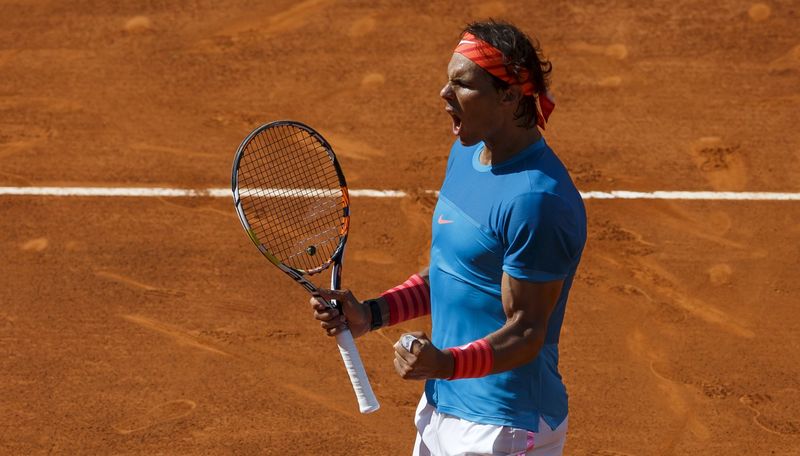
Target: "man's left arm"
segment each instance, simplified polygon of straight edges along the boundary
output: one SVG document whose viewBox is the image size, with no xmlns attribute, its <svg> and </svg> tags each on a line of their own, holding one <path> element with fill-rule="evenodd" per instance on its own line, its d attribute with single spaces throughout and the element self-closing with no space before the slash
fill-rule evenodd
<svg viewBox="0 0 800 456">
<path fill-rule="evenodd" d="M 421 340 L 412 344 L 410 352 L 396 343 L 395 368 L 403 378 L 443 378 L 452 379 L 480 377 L 516 368 L 534 360 L 542 348 L 547 332 L 547 324 L 560 296 L 564 282 L 572 269 L 583 245 L 580 227 L 571 210 L 558 196 L 544 193 L 530 193 L 515 198 L 510 202 L 503 237 L 505 246 L 501 284 L 502 304 L 506 319 L 502 327 L 480 339 L 461 346 L 438 350 L 423 333 L 411 333 Z"/>
<path fill-rule="evenodd" d="M 405 379 L 445 378 L 450 379 L 482 376 L 514 369 L 535 359 L 544 343 L 547 330 L 547 323 L 561 293 L 563 280 L 543 282 L 531 282 L 517 279 L 504 272 L 501 285 L 503 309 L 506 315 L 506 322 L 501 328 L 482 339 L 471 343 L 466 346 L 440 350 L 433 345 L 424 332 L 411 332 L 418 340 L 413 343 L 411 353 L 399 343 L 395 344 L 395 369 Z"/>
<path fill-rule="evenodd" d="M 498 330 L 485 338 L 493 351 L 493 365 L 491 374 L 513 369 L 530 362 L 535 359 L 544 343 L 550 316 L 558 301 L 564 281 L 532 282 L 521 280 L 504 273 L 501 286 L 503 307 L 506 317 L 506 323 Z"/>
</svg>

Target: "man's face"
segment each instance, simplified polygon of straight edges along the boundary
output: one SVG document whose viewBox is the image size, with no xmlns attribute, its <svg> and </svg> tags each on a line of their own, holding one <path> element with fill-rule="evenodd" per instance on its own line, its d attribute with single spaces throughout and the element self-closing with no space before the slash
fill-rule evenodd
<svg viewBox="0 0 800 456">
<path fill-rule="evenodd" d="M 458 136 L 462 144 L 470 146 L 491 136 L 501 127 L 504 115 L 502 102 L 503 92 L 497 90 L 493 85 L 489 74 L 472 61 L 460 54 L 453 54 L 448 66 L 448 83 L 440 90 L 440 95 L 446 102 L 445 110 L 451 115 L 453 123 L 453 134 Z"/>
</svg>

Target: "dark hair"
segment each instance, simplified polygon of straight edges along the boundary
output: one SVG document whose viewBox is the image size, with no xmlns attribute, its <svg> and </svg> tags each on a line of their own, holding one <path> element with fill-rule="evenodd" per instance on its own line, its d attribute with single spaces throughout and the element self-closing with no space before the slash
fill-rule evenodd
<svg viewBox="0 0 800 456">
<path fill-rule="evenodd" d="M 486 21 L 469 23 L 462 33 L 468 32 L 498 49 L 503 55 L 506 68 L 510 75 L 518 79 L 522 69 L 527 70 L 537 92 L 545 92 L 549 85 L 549 76 L 552 70 L 552 64 L 543 57 L 538 41 L 533 40 L 513 25 L 507 22 L 490 19 Z M 514 115 L 516 119 L 523 119 L 522 127 L 535 128 L 538 117 L 538 111 L 535 96 L 523 96 Z M 506 90 L 511 85 L 490 74 L 496 90 Z"/>
</svg>

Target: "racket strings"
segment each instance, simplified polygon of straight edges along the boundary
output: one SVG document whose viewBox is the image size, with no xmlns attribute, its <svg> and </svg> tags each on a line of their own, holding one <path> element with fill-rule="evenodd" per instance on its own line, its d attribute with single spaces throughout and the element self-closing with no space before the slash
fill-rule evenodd
<svg viewBox="0 0 800 456">
<path fill-rule="evenodd" d="M 305 220 L 314 223 L 315 236 L 299 239 L 298 243 L 302 246 L 313 245 L 308 241 L 322 237 L 326 232 L 335 234 L 327 239 L 338 241 L 338 229 L 331 229 L 325 217 L 339 208 L 338 202 L 334 199 L 340 193 L 338 176 L 331 164 L 325 148 L 311 136 L 301 130 L 296 130 L 294 134 L 304 134 L 299 138 L 295 137 L 291 140 L 301 139 L 301 145 L 305 150 L 316 149 L 313 157 L 319 161 L 318 166 L 311 164 L 303 168 L 295 167 L 284 168 L 282 175 L 286 177 L 288 187 L 293 187 L 296 182 L 302 189 L 300 196 L 310 197 L 311 199 L 304 201 L 296 199 L 284 200 L 297 210 L 305 210 L 306 214 Z M 331 183 L 336 191 L 332 192 L 319 185 L 312 189 L 306 188 L 302 185 L 308 182 Z M 298 194 L 297 190 L 286 190 L 282 188 L 277 194 L 285 198 L 291 194 Z M 273 139 L 278 139 L 278 144 L 282 144 L 282 150 L 291 145 L 285 137 Z M 302 256 L 304 252 L 299 251 L 288 258 Z M 324 199 L 316 199 L 322 196 L 329 196 L 334 198 Z M 311 204 L 301 204 L 307 202 Z"/>
<path fill-rule="evenodd" d="M 312 270 L 320 267 L 330 260 L 337 248 L 343 235 L 344 201 L 338 174 L 324 145 L 305 130 L 289 125 L 282 125 L 261 131 L 247 144 L 239 168 L 239 189 L 243 209 L 257 238 L 283 263 L 299 269 Z"/>
<path fill-rule="evenodd" d="M 327 177 L 318 172 L 308 173 L 308 170 L 317 171 L 319 167 L 306 163 L 305 167 L 293 167 L 276 169 L 272 176 L 281 178 L 269 193 L 281 199 L 283 207 L 277 208 L 285 218 L 290 213 L 298 214 L 301 210 L 305 212 L 305 221 L 317 222 L 312 225 L 316 232 L 325 227 L 323 223 L 324 219 L 325 207 L 321 207 L 317 202 L 317 208 L 308 208 L 306 202 L 311 201 L 317 201 L 310 198 L 325 196 L 321 190 L 310 188 L 297 184 L 303 184 L 310 180 L 312 182 L 324 182 L 333 180 L 334 184 L 339 184 L 335 172 L 330 173 Z M 281 147 L 275 151 L 278 155 L 286 153 L 289 146 L 284 138 L 275 138 L 275 132 L 270 132 L 273 137 L 268 139 Z M 307 137 L 303 138 L 293 138 L 301 141 L 299 146 L 314 147 L 318 144 L 309 141 L 313 138 Z M 268 144 L 262 136 L 256 140 L 259 146 L 257 151 L 263 151 Z M 297 238 L 298 243 L 306 243 L 312 236 Z M 267 182 L 262 168 L 259 178 L 262 182 Z M 334 201 L 329 201 L 328 209 L 335 209 Z M 308 175 L 304 176 L 299 170 L 305 170 Z M 298 162 L 307 162 L 307 160 L 294 160 Z M 299 251 L 289 257 L 298 256 Z M 267 201 L 261 200 L 262 206 Z M 327 155 L 323 148 L 323 155 Z"/>
<path fill-rule="evenodd" d="M 256 210 L 274 214 L 278 217 L 264 218 L 255 224 L 259 239 L 265 239 L 271 250 L 285 263 L 301 269 L 312 269 L 318 266 L 320 262 L 331 257 L 339 239 L 339 234 L 336 228 L 326 227 L 324 223 L 325 208 L 319 209 L 308 209 L 302 205 L 298 204 L 296 195 L 289 192 L 270 192 L 271 199 L 279 199 L 285 203 L 281 206 L 270 207 L 262 202 Z M 305 224 L 305 230 L 286 228 L 289 215 L 278 215 L 293 212 L 304 211 L 309 215 L 302 220 Z M 309 254 L 307 249 L 312 246 L 317 250 L 311 254 L 316 254 L 316 258 Z M 306 192 L 302 197 L 306 200 L 310 195 Z M 332 205 L 328 204 L 329 208 L 335 209 Z M 263 228 L 269 228 L 270 232 Z"/>
</svg>

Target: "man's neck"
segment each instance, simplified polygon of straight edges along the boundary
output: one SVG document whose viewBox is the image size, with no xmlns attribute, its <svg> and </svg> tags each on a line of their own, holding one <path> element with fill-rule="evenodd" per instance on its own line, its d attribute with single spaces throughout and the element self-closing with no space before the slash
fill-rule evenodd
<svg viewBox="0 0 800 456">
<path fill-rule="evenodd" d="M 484 140 L 484 148 L 479 158 L 481 163 L 485 165 L 497 165 L 511 158 L 515 155 L 541 139 L 541 134 L 537 128 L 528 129 L 515 126 L 504 134 L 499 134 L 492 138 L 488 138 Z"/>
</svg>

